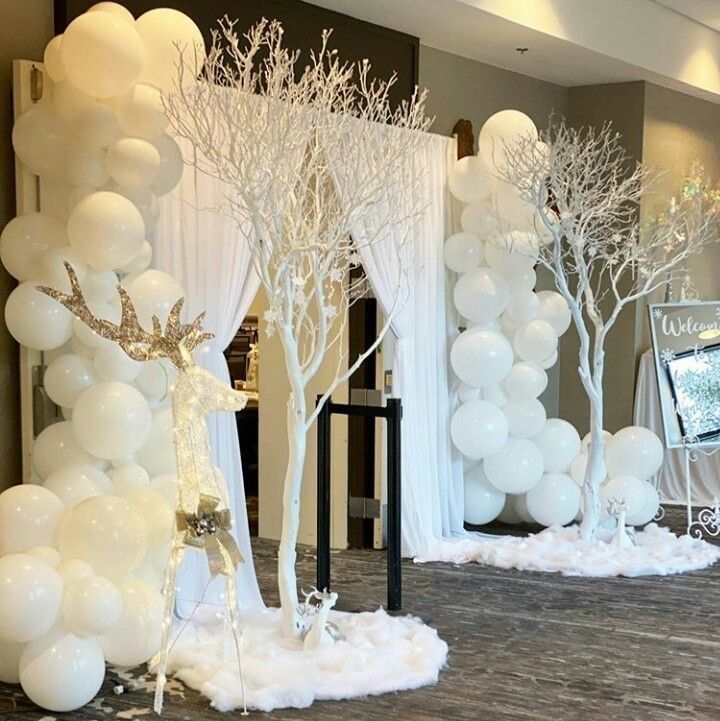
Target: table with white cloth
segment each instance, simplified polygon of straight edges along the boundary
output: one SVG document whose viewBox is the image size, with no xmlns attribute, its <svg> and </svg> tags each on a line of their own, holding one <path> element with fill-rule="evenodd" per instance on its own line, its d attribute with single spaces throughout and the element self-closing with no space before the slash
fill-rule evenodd
<svg viewBox="0 0 720 721">
<path fill-rule="evenodd" d="M 636 387 L 634 407 L 634 424 L 649 428 L 664 441 L 662 418 L 659 396 L 657 387 L 655 363 L 652 351 L 648 350 L 641 357 Z M 715 498 L 720 498 L 720 451 L 707 455 L 700 449 L 693 455 L 697 457 L 690 466 L 691 478 L 691 496 L 693 505 L 710 505 Z M 659 490 L 662 502 L 685 504 L 686 500 L 685 471 L 685 450 L 679 449 L 666 449 L 663 465 L 654 480 Z"/>
</svg>

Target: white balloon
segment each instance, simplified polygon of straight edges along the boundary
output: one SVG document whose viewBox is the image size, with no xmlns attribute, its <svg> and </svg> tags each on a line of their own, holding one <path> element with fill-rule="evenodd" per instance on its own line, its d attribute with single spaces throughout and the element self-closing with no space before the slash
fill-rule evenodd
<svg viewBox="0 0 720 721">
<path fill-rule="evenodd" d="M 10 643 L 0 642 L 0 682 L 10 684 L 19 684 L 19 663 L 22 652 L 25 646 L 25 643 Z"/>
<path fill-rule="evenodd" d="M 483 161 L 486 167 L 502 172 L 506 166 L 505 151 L 523 139 L 528 138 L 537 140 L 538 136 L 537 130 L 532 120 L 525 114 L 517 110 L 507 109 L 494 114 L 485 122 L 480 131 L 478 139 L 478 155 Z"/>
<path fill-rule="evenodd" d="M 117 107 L 117 115 L 121 128 L 127 135 L 148 140 L 152 140 L 165 130 L 168 124 L 168 119 L 164 112 L 161 93 L 157 88 L 146 84 L 138 83 L 119 103 Z"/>
<path fill-rule="evenodd" d="M 156 316 L 164 323 L 167 319 L 169 313 L 173 306 L 184 294 L 182 286 L 170 275 L 162 271 L 154 269 L 149 269 L 137 274 L 130 275 L 124 278 L 122 283 L 134 305 L 140 321 L 145 327 L 152 327 L 152 315 Z"/>
<path fill-rule="evenodd" d="M 530 269 L 514 274 L 509 278 L 509 282 L 511 291 L 520 290 L 533 290 L 537 282 L 537 275 L 534 269 Z"/>
<path fill-rule="evenodd" d="M 80 708 L 93 699 L 99 690 L 105 677 L 105 665 L 102 652 L 95 638 L 80 638 L 65 629 L 59 628 L 52 631 L 47 635 L 28 644 L 21 657 L 19 668 L 20 683 L 25 694 L 37 705 L 49 711 L 64 712 Z"/>
<path fill-rule="evenodd" d="M 136 385 L 149 400 L 157 401 L 168 397 L 170 388 L 176 373 L 169 363 L 162 360 L 147 361 L 143 363 L 140 372 L 135 381 Z"/>
<path fill-rule="evenodd" d="M 492 184 L 492 179 L 485 169 L 481 160 L 476 156 L 466 156 L 456 161 L 449 170 L 448 183 L 450 191 L 455 198 L 464 203 L 474 203 L 487 199 L 490 195 Z"/>
<path fill-rule="evenodd" d="M 62 561 L 58 566 L 56 570 L 62 579 L 65 588 L 69 587 L 70 584 L 79 579 L 95 575 L 91 565 L 86 562 L 79 559 L 69 559 L 71 560 Z"/>
<path fill-rule="evenodd" d="M 583 487 L 585 480 L 585 475 L 587 466 L 588 458 L 587 454 L 584 452 L 576 456 L 572 462 L 569 471 L 570 475 L 578 486 Z"/>
<path fill-rule="evenodd" d="M 160 159 L 160 166 L 154 181 L 151 187 L 154 193 L 159 196 L 164 195 L 172 190 L 178 183 L 182 175 L 184 165 L 182 153 L 175 140 L 168 135 L 163 133 L 152 141 L 159 153 Z"/>
<path fill-rule="evenodd" d="M 93 105 L 97 104 L 95 99 L 82 92 L 72 85 L 69 81 L 65 80 L 55 85 L 52 89 L 52 106 L 55 111 L 61 118 L 67 122 L 69 132 L 73 133 L 76 121 L 78 117 L 84 110 Z"/>
<path fill-rule="evenodd" d="M 480 395 L 480 389 L 468 385 L 462 382 L 458 384 L 457 390 L 458 398 L 461 403 L 479 399 Z"/>
<path fill-rule="evenodd" d="M 142 248 L 145 230 L 141 214 L 131 201 L 119 194 L 105 191 L 98 191 L 82 199 L 75 207 L 69 216 L 67 230 L 70 244 L 91 267 L 98 270 L 120 267 L 132 260 Z"/>
<path fill-rule="evenodd" d="M 105 149 L 96 145 L 87 143 L 84 139 L 75 139 L 68 143 L 65 162 L 67 178 L 71 184 L 88 188 L 99 188 L 108 182 L 109 176 L 107 164 L 107 154 Z"/>
<path fill-rule="evenodd" d="M 105 103 L 91 103 L 80 109 L 76 115 L 73 123 L 72 130 L 77 137 L 82 139 L 88 145 L 105 149 L 120 137 L 121 129 L 115 111 Z"/>
<path fill-rule="evenodd" d="M 499 408 L 503 408 L 507 405 L 508 400 L 500 384 L 494 384 L 483 387 L 481 391 L 481 397 Z"/>
<path fill-rule="evenodd" d="M 107 169 L 112 179 L 122 187 L 133 188 L 149 187 L 156 177 L 160 167 L 160 155 L 155 146 L 147 140 L 139 138 L 121 138 L 108 148 L 107 155 Z"/>
<path fill-rule="evenodd" d="M 126 188 L 116 184 L 110 189 L 124 196 L 130 200 L 140 212 L 145 226 L 146 234 L 150 233 L 154 227 L 159 217 L 159 205 L 158 198 L 151 188 Z"/>
<path fill-rule="evenodd" d="M 66 354 L 54 359 L 45 370 L 43 381 L 45 391 L 53 402 L 60 406 L 72 408 L 80 394 L 94 383 L 96 379 L 91 362 L 86 358 L 73 354 Z"/>
<path fill-rule="evenodd" d="M 505 416 L 502 411 L 492 404 L 483 400 L 475 400 L 463 404 L 456 409 L 451 420 L 450 432 L 452 440 L 457 449 L 466 457 L 473 460 L 478 460 L 498 451 L 504 444 L 508 437 L 508 424 Z"/>
<path fill-rule="evenodd" d="M 48 546 L 36 546 L 24 552 L 27 555 L 42 561 L 45 564 L 57 569 L 60 564 L 62 559 L 58 551 L 54 547 Z"/>
<path fill-rule="evenodd" d="M 499 332 L 478 327 L 469 329 L 460 334 L 453 344 L 451 350 L 451 365 L 458 378 L 469 385 L 480 388 L 500 383 L 509 372 L 512 366 L 513 356 L 512 349 L 506 338 Z"/>
<path fill-rule="evenodd" d="M 77 558 L 90 564 L 96 572 L 110 578 L 120 578 L 126 576 L 141 563 L 147 550 L 147 530 L 144 520 L 133 506 L 122 498 L 110 495 L 100 495 L 81 502 L 64 517 L 58 532 L 58 547 L 64 558 Z"/>
<path fill-rule="evenodd" d="M 156 87 L 163 91 L 177 90 L 179 86 L 178 66 L 181 61 L 185 69 L 184 76 L 185 83 L 192 83 L 203 66 L 206 55 L 202 33 L 194 22 L 185 14 L 176 10 L 167 8 L 157 8 L 144 13 L 136 20 L 135 27 L 141 38 L 145 49 L 145 61 L 139 81 Z"/>
<path fill-rule="evenodd" d="M 545 290 L 538 292 L 538 297 L 540 304 L 537 314 L 537 318 L 545 320 L 551 324 L 558 336 L 564 334 L 568 329 L 572 319 L 570 310 L 566 301 L 560 294 L 554 291 Z"/>
<path fill-rule="evenodd" d="M 28 483 L 11 487 L 0 494 L 0 555 L 20 553 L 37 546 L 48 546 L 53 545 L 58 525 L 64 510 L 62 502 L 54 493 L 40 486 Z"/>
<path fill-rule="evenodd" d="M 146 442 L 150 428 L 152 416 L 146 401 L 140 392 L 132 386 L 120 382 L 106 381 L 96 384 L 81 394 L 74 407 L 72 424 L 77 440 L 87 452 L 99 457 L 109 459 L 116 458 L 136 451 Z"/>
<path fill-rule="evenodd" d="M 487 478 L 481 465 L 478 465 L 464 475 L 464 521 L 476 525 L 482 525 L 488 523 L 498 517 L 502 510 L 505 503 L 506 495 L 491 484 Z"/>
<path fill-rule="evenodd" d="M 533 441 L 525 439 L 508 438 L 505 444 L 495 453 L 483 459 L 483 468 L 490 482 L 501 491 L 514 494 L 525 493 L 538 483 L 543 473 L 543 458 L 539 448 Z"/>
<path fill-rule="evenodd" d="M 479 265 L 483 258 L 482 245 L 479 237 L 471 233 L 463 231 L 449 236 L 446 241 L 444 247 L 444 258 L 446 266 L 451 270 L 458 273 L 464 273 L 475 268 Z"/>
<path fill-rule="evenodd" d="M 653 432 L 646 428 L 637 426 L 629 426 L 618 431 L 608 442 L 606 448 L 606 463 L 609 477 L 629 475 L 644 481 L 652 477 L 661 468 L 664 458 L 664 451 L 662 442 Z"/>
<path fill-rule="evenodd" d="M 31 280 L 22 283 L 14 289 L 8 298 L 5 308 L 5 320 L 9 332 L 19 343 L 35 350 L 49 350 L 61 346 L 70 339 L 72 332 L 72 313 L 54 299 L 37 289 L 35 282 Z"/>
<path fill-rule="evenodd" d="M 484 201 L 467 205 L 462 211 L 460 221 L 461 227 L 463 231 L 472 233 L 477 236 L 482 240 L 484 240 L 498 232 L 498 226 L 495 211 L 489 202 Z"/>
<path fill-rule="evenodd" d="M 154 414 L 150 431 L 145 444 L 136 454 L 137 462 L 144 467 L 152 477 L 164 474 L 173 473 L 177 470 L 174 445 L 172 440 L 174 425 L 171 408 L 164 408 Z"/>
<path fill-rule="evenodd" d="M 100 576 L 90 576 L 76 580 L 66 590 L 62 605 L 63 619 L 68 629 L 77 635 L 83 637 L 103 634 L 119 622 L 122 614 L 122 595 L 116 586 L 109 580 Z"/>
<path fill-rule="evenodd" d="M 65 79 L 65 72 L 62 66 L 60 58 L 60 50 L 62 39 L 62 35 L 58 35 L 51 39 L 44 50 L 43 61 L 43 68 L 45 72 L 55 84 L 59 83 Z"/>
<path fill-rule="evenodd" d="M 489 268 L 476 268 L 461 275 L 455 286 L 453 294 L 454 303 L 459 313 L 464 317 L 480 323 L 490 322 L 501 315 L 507 305 L 509 291 L 507 283 L 499 273 Z"/>
<path fill-rule="evenodd" d="M 44 253 L 52 246 L 61 246 L 66 244 L 65 226 L 42 212 L 33 212 L 15 217 L 5 226 L 0 237 L 0 260 L 11 275 L 21 282 L 34 277 L 38 277 L 40 260 Z"/>
<path fill-rule="evenodd" d="M 532 234 L 520 231 L 513 231 L 506 235 L 491 237 L 485 245 L 485 256 L 487 264 L 499 272 L 510 281 L 516 277 L 521 277 L 533 269 L 537 259 L 537 242 Z"/>
<path fill-rule="evenodd" d="M 137 464 L 132 464 L 111 470 L 108 474 L 113 484 L 115 495 L 123 495 L 130 491 L 149 487 L 150 477 L 146 469 Z"/>
<path fill-rule="evenodd" d="M 98 639 L 107 663 L 123 667 L 134 667 L 147 661 L 155 655 L 160 648 L 163 611 L 163 598 L 159 591 L 140 581 L 134 580 L 125 580 L 118 584 L 123 600 L 123 611 L 119 624 Z"/>
<path fill-rule="evenodd" d="M 503 409 L 508 422 L 509 436 L 517 438 L 531 438 L 537 435 L 544 427 L 546 420 L 546 412 L 542 403 L 534 398 L 529 400 L 511 401 L 506 404 Z"/>
<path fill-rule="evenodd" d="M 11 643 L 27 642 L 40 637 L 49 631 L 58 619 L 63 590 L 62 580 L 56 570 L 41 560 L 28 555 L 11 553 L 0 557 L 0 642 Z"/>
<path fill-rule="evenodd" d="M 537 398 L 546 388 L 548 383 L 548 377 L 546 372 L 538 366 L 532 363 L 521 361 L 514 364 L 508 375 L 503 382 L 503 388 L 509 399 L 515 401 L 524 401 Z"/>
<path fill-rule="evenodd" d="M 535 319 L 522 326 L 515 334 L 513 341 L 513 346 L 518 356 L 525 361 L 537 363 L 541 363 L 557 351 L 558 337 L 554 329 L 547 321 Z"/>
<path fill-rule="evenodd" d="M 110 491 L 112 486 L 107 475 L 97 468 L 84 464 L 72 464 L 55 470 L 44 482 L 43 486 L 54 493 L 67 508 L 72 508 L 87 499 Z"/>
<path fill-rule="evenodd" d="M 162 496 L 170 508 L 176 508 L 178 499 L 179 485 L 177 477 L 172 474 L 163 474 L 152 478 L 150 484 L 150 488 Z"/>
<path fill-rule="evenodd" d="M 145 241 L 139 253 L 127 264 L 120 269 L 127 274 L 132 274 L 141 272 L 149 267 L 153 258 L 153 252 L 152 247 L 149 242 Z"/>
<path fill-rule="evenodd" d="M 654 485 L 648 481 L 644 481 L 646 496 L 646 502 L 642 511 L 626 516 L 626 522 L 636 526 L 644 525 L 653 521 L 658 511 L 660 504 L 660 497 L 658 492 Z"/>
<path fill-rule="evenodd" d="M 514 505 L 515 510 L 521 522 L 527 524 L 536 524 L 536 522 L 527 509 L 526 494 L 522 494 L 520 495 L 508 496 L 508 498 L 512 498 L 515 500 Z"/>
<path fill-rule="evenodd" d="M 32 463 L 34 471 L 42 479 L 46 479 L 56 470 L 68 465 L 79 464 L 86 464 L 101 469 L 105 466 L 104 461 L 91 455 L 82 449 L 75 437 L 72 423 L 67 420 L 47 426 L 35 439 L 32 452 Z"/>
<path fill-rule="evenodd" d="M 541 369 L 546 370 L 552 368 L 557 363 L 558 359 L 558 352 L 557 350 L 546 359 L 538 364 L 541 368 Z"/>
<path fill-rule="evenodd" d="M 93 369 L 98 378 L 105 381 L 116 381 L 130 383 L 137 377 L 143 364 L 130 358 L 117 344 L 106 344 L 96 350 L 93 362 Z"/>
<path fill-rule="evenodd" d="M 94 271 L 90 269 L 82 285 L 86 299 L 98 302 L 108 302 L 117 298 L 117 286 L 119 282 L 117 275 L 110 269 Z"/>
<path fill-rule="evenodd" d="M 543 455 L 545 473 L 564 473 L 569 469 L 572 462 L 580 452 L 581 442 L 576 430 L 569 422 L 556 418 L 548 419 L 543 429 L 534 439 Z"/>
<path fill-rule="evenodd" d="M 558 525 L 562 526 L 572 522 L 580 509 L 580 489 L 569 475 L 558 473 L 549 473 L 544 475 L 538 483 L 527 492 L 526 501 L 528 511 L 537 522 L 544 526 Z"/>
<path fill-rule="evenodd" d="M 108 12 L 113 14 L 133 26 L 135 19 L 131 12 L 120 3 L 103 0 L 90 7 L 86 12 Z"/>
<path fill-rule="evenodd" d="M 66 123 L 55 111 L 49 102 L 40 102 L 33 105 L 23 112 L 15 122 L 12 133 L 12 143 L 19 160 L 33 173 L 48 179 L 64 181 L 65 158 L 68 133 Z"/>
<path fill-rule="evenodd" d="M 124 492 L 123 498 L 129 502 L 142 517 L 148 530 L 148 554 L 160 554 L 162 558 L 169 555 L 174 519 L 174 507 L 170 508 L 162 495 L 148 487 L 143 488 L 139 487 Z"/>
<path fill-rule="evenodd" d="M 79 90 L 92 97 L 107 98 L 120 95 L 130 89 L 138 79 L 142 69 L 145 54 L 142 41 L 135 28 L 123 19 L 114 14 L 105 12 L 93 12 L 80 15 L 64 31 L 60 52 L 61 62 L 69 81 Z"/>
<path fill-rule="evenodd" d="M 505 312 L 509 317 L 519 324 L 524 324 L 529 322 L 535 318 L 540 305 L 538 297 L 533 291 L 527 290 L 519 289 L 510 291 Z"/>
<path fill-rule="evenodd" d="M 648 501 L 648 489 L 651 485 L 631 475 L 621 475 L 610 478 L 601 488 L 600 492 L 602 508 L 607 509 L 611 501 L 625 502 L 626 510 L 626 522 L 630 525 L 635 525 L 635 518 L 641 518 L 645 512 Z"/>
<path fill-rule="evenodd" d="M 581 452 L 585 454 L 589 454 L 589 448 L 591 440 L 591 434 L 589 431 L 583 438 L 581 442 Z M 604 429 L 602 433 L 605 443 L 606 448 L 608 441 L 612 438 L 612 434 Z"/>
<path fill-rule="evenodd" d="M 78 253 L 68 246 L 61 247 L 50 247 L 40 258 L 38 274 L 37 278 L 45 285 L 68 294 L 71 290 L 70 280 L 65 264 L 69 262 L 81 284 L 87 275 L 87 266 L 80 258 Z"/>
<path fill-rule="evenodd" d="M 514 187 L 496 178 L 493 184 L 493 201 L 500 217 L 507 221 L 509 228 L 533 230 L 535 225 L 536 208 L 520 197 Z"/>
</svg>

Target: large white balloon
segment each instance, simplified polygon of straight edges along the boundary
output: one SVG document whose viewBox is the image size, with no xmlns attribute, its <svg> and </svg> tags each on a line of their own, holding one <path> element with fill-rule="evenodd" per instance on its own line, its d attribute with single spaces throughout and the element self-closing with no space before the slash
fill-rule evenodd
<svg viewBox="0 0 720 721">
<path fill-rule="evenodd" d="M 0 494 L 0 555 L 23 552 L 35 546 L 53 546 L 58 525 L 64 509 L 61 500 L 49 490 L 35 484 L 22 484 L 9 488 Z"/>
<path fill-rule="evenodd" d="M 642 481 L 648 480 L 659 470 L 662 465 L 664 457 L 664 451 L 662 442 L 653 432 L 646 428 L 638 426 L 629 426 L 618 431 L 608 442 L 606 448 L 606 461 L 608 474 L 611 478 L 615 476 L 633 476 Z"/>
<path fill-rule="evenodd" d="M 509 436 L 517 438 L 531 438 L 537 435 L 544 427 L 546 420 L 546 412 L 542 403 L 534 398 L 529 400 L 510 401 L 502 408 L 508 422 Z"/>
<path fill-rule="evenodd" d="M 486 457 L 483 461 L 483 468 L 490 482 L 501 491 L 514 494 L 525 493 L 538 483 L 543 473 L 543 458 L 539 448 L 534 442 L 526 439 L 509 438 L 501 449 L 494 454 Z"/>
<path fill-rule="evenodd" d="M 10 554 L 0 557 L 0 642 L 18 643 L 25 642 L 41 637 L 52 628 L 59 616 L 63 590 L 62 580 L 56 570 L 37 558 L 24 554 Z"/>
<path fill-rule="evenodd" d="M 481 465 L 477 465 L 464 475 L 464 520 L 470 524 L 481 525 L 488 523 L 498 517 L 505 503 L 506 495 L 490 483 L 485 474 Z"/>
<path fill-rule="evenodd" d="M 451 366 L 460 380 L 474 387 L 484 387 L 500 383 L 509 372 L 512 366 L 513 356 L 512 349 L 506 338 L 499 332 L 478 327 L 469 329 L 460 334 L 453 344 L 451 350 Z"/>
<path fill-rule="evenodd" d="M 119 3 L 108 0 L 103 0 L 91 6 L 86 12 L 109 12 L 133 26 L 135 20 L 133 15 L 129 10 Z"/>
<path fill-rule="evenodd" d="M 139 82 L 119 103 L 117 107 L 117 116 L 122 129 L 128 136 L 150 140 L 154 139 L 163 132 L 168 124 L 168 119 L 164 111 L 161 93 L 156 87 Z"/>
<path fill-rule="evenodd" d="M 154 414 L 150 431 L 145 445 L 135 454 L 137 461 L 147 470 L 151 477 L 176 472 L 176 464 L 175 451 L 172 437 L 174 425 L 171 408 L 164 408 Z"/>
<path fill-rule="evenodd" d="M 143 519 L 148 530 L 148 554 L 160 555 L 165 561 L 169 555 L 174 519 L 174 506 L 172 510 L 162 495 L 148 487 L 138 487 L 125 492 L 123 498 L 132 504 Z"/>
<path fill-rule="evenodd" d="M 540 363 L 556 352 L 558 344 L 558 335 L 548 321 L 535 319 L 521 327 L 514 336 L 513 345 L 516 352 L 521 359 L 529 362 Z"/>
<path fill-rule="evenodd" d="M 502 411 L 494 405 L 484 400 L 474 400 L 463 404 L 456 409 L 451 420 L 451 437 L 457 449 L 467 458 L 477 460 L 496 452 L 503 446 L 508 436 L 508 423 Z"/>
<path fill-rule="evenodd" d="M 492 236 L 498 232 L 498 227 L 496 215 L 494 209 L 490 203 L 485 201 L 468 205 L 462 210 L 460 221 L 462 230 L 477 235 L 482 241 Z"/>
<path fill-rule="evenodd" d="M 61 346 L 70 339 L 72 332 L 72 313 L 58 302 L 39 290 L 35 281 L 26 281 L 15 288 L 9 296 L 5 306 L 5 320 L 9 332 L 20 344 L 36 350 L 50 350 Z"/>
<path fill-rule="evenodd" d="M 569 328 L 572 318 L 570 310 L 566 301 L 560 294 L 554 291 L 545 290 L 538 292 L 539 306 L 537 313 L 537 318 L 545 320 L 551 324 L 558 336 L 564 334 Z"/>
<path fill-rule="evenodd" d="M 80 394 L 94 383 L 96 379 L 90 360 L 74 354 L 65 354 L 56 358 L 49 363 L 44 374 L 43 381 L 45 391 L 53 402 L 62 407 L 72 408 Z"/>
<path fill-rule="evenodd" d="M 82 449 L 75 436 L 72 423 L 68 421 L 63 421 L 51 425 L 44 429 L 35 440 L 32 452 L 32 460 L 33 468 L 41 479 L 46 479 L 56 470 L 68 465 L 77 464 L 86 464 L 101 469 L 105 467 L 105 462 Z"/>
<path fill-rule="evenodd" d="M 506 307 L 508 300 L 509 289 L 506 281 L 499 273 L 489 268 L 476 268 L 461 275 L 454 288 L 453 297 L 456 308 L 462 316 L 478 323 L 486 323 L 499 317 Z"/>
<path fill-rule="evenodd" d="M 46 710 L 57 712 L 71 711 L 85 705 L 95 697 L 101 686 L 105 676 L 105 665 L 102 651 L 94 638 L 80 638 L 65 629 L 60 628 L 54 630 L 46 636 L 28 644 L 21 657 L 19 668 L 20 683 L 25 694 L 36 704 Z"/>
<path fill-rule="evenodd" d="M 140 321 L 145 327 L 152 328 L 151 321 L 153 315 L 157 316 L 162 322 L 166 321 L 170 311 L 179 298 L 184 296 L 183 288 L 173 277 L 162 271 L 154 269 L 150 269 L 128 276 L 123 279 L 122 283 L 134 305 Z"/>
<path fill-rule="evenodd" d="M 526 502 L 528 511 L 538 523 L 545 526 L 560 525 L 565 525 L 573 521 L 580 507 L 580 489 L 569 475 L 558 473 L 549 473 L 544 475 L 538 483 L 527 492 Z"/>
<path fill-rule="evenodd" d="M 87 452 L 99 457 L 108 459 L 117 458 L 137 451 L 146 441 L 150 427 L 152 415 L 146 401 L 140 392 L 130 385 L 118 382 L 106 381 L 96 384 L 81 394 L 74 407 L 72 421 L 77 440 Z"/>
<path fill-rule="evenodd" d="M 538 366 L 532 363 L 521 361 L 513 365 L 508 375 L 503 382 L 503 388 L 509 399 L 515 401 L 521 401 L 535 399 L 544 391 L 548 383 L 548 377 L 546 372 Z"/>
<path fill-rule="evenodd" d="M 112 490 L 112 485 L 107 475 L 98 469 L 86 464 L 72 464 L 55 470 L 45 481 L 43 487 L 54 493 L 67 508 L 72 508 L 87 499 Z"/>
<path fill-rule="evenodd" d="M 485 122 L 480 131 L 478 139 L 478 155 L 483 161 L 486 167 L 502 172 L 506 166 L 506 150 L 510 148 L 516 143 L 526 138 L 537 140 L 538 134 L 534 123 L 528 116 L 517 110 L 507 109 L 495 113 Z"/>
<path fill-rule="evenodd" d="M 542 431 L 534 439 L 541 451 L 544 463 L 545 473 L 565 473 L 569 469 L 572 462 L 580 452 L 581 444 L 579 435 L 574 427 L 566 421 L 556 418 L 548 419 Z"/>
<path fill-rule="evenodd" d="M 67 227 L 69 242 L 87 264 L 98 270 L 121 267 L 131 260 L 141 249 L 143 244 L 145 229 L 141 214 L 132 202 L 120 194 L 104 191 L 98 191 L 87 196 L 78 203 L 70 214 Z"/>
<path fill-rule="evenodd" d="M 448 178 L 448 183 L 450 191 L 455 198 L 466 204 L 475 203 L 486 199 L 490 196 L 492 185 L 492 178 L 487 172 L 481 160 L 476 156 L 467 156 L 458 160 L 451 166 Z"/>
<path fill-rule="evenodd" d="M 154 193 L 159 196 L 163 195 L 171 191 L 177 184 L 182 176 L 183 168 L 183 158 L 181 150 L 173 138 L 164 133 L 153 140 L 154 145 L 158 151 L 160 158 L 160 166 L 154 181 L 151 187 Z"/>
<path fill-rule="evenodd" d="M 449 236 L 446 241 L 444 247 L 444 258 L 446 266 L 451 270 L 458 273 L 464 273 L 477 267 L 482 260 L 483 255 L 482 250 L 482 244 L 478 236 L 472 233 L 463 231 Z"/>
<path fill-rule="evenodd" d="M 163 612 L 163 598 L 159 591 L 140 581 L 134 580 L 126 580 L 117 584 L 123 598 L 123 612 L 119 623 L 112 629 L 98 639 L 107 663 L 123 667 L 134 667 L 147 661 L 155 655 L 160 647 Z"/>
<path fill-rule="evenodd" d="M 100 576 L 90 576 L 74 581 L 66 590 L 62 606 L 63 619 L 68 629 L 79 636 L 96 636 L 106 632 L 119 622 L 122 612 L 122 595 L 115 585 L 109 580 Z"/>
<path fill-rule="evenodd" d="M 66 235 L 64 225 L 42 212 L 32 212 L 15 218 L 6 225 L 0 236 L 0 260 L 11 275 L 20 281 L 38 277 L 40 260 L 43 254 L 52 246 L 63 246 L 66 242 Z"/>
<path fill-rule="evenodd" d="M 12 136 L 13 147 L 20 161 L 33 173 L 45 178 L 55 180 L 64 180 L 65 159 L 68 136 L 66 123 L 54 110 L 48 101 L 36 103 L 23 112 L 16 121 L 13 127 Z"/>
<path fill-rule="evenodd" d="M 167 8 L 156 8 L 145 13 L 136 20 L 135 27 L 142 40 L 145 52 L 145 61 L 139 81 L 156 87 L 163 91 L 177 90 L 179 86 L 178 66 L 182 62 L 184 69 L 183 80 L 187 83 L 191 83 L 202 69 L 206 54 L 202 33 L 194 22 L 185 14 L 176 10 Z"/>
<path fill-rule="evenodd" d="M 58 548 L 65 559 L 77 558 L 90 564 L 97 573 L 110 578 L 123 578 L 141 563 L 147 550 L 147 529 L 143 518 L 129 502 L 119 497 L 107 495 L 100 495 L 86 500 L 79 504 L 64 517 L 58 532 Z"/>
<path fill-rule="evenodd" d="M 138 79 L 145 59 L 143 43 L 135 28 L 117 15 L 105 12 L 83 13 L 70 23 L 63 35 L 60 51 L 62 65 L 69 82 L 79 90 L 92 97 L 108 98 L 120 95 L 129 90 Z"/>
<path fill-rule="evenodd" d="M 121 138 L 108 148 L 107 155 L 107 171 L 115 182 L 122 187 L 133 188 L 149 187 L 156 177 L 160 167 L 160 155 L 156 147 L 150 142 L 141 138 Z"/>
</svg>

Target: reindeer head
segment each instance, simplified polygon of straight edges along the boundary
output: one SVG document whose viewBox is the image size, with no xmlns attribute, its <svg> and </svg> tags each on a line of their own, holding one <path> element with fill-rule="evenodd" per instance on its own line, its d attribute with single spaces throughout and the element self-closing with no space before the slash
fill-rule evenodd
<svg viewBox="0 0 720 721">
<path fill-rule="evenodd" d="M 214 337 L 212 333 L 203 332 L 202 325 L 205 314 L 200 314 L 191 324 L 184 324 L 179 320 L 185 298 L 180 298 L 171 309 L 164 330 L 157 316 L 152 316 L 152 331 L 145 330 L 140 324 L 133 303 L 123 286 L 117 285 L 121 303 L 121 319 L 119 325 L 107 320 L 95 317 L 88 306 L 76 275 L 71 265 L 66 261 L 64 264 L 70 280 L 71 289 L 68 294 L 46 286 L 37 286 L 39 290 L 58 301 L 101 337 L 117 343 L 133 360 L 142 361 L 163 358 L 169 359 L 178 369 L 185 370 L 194 365 L 192 351 L 206 341 Z"/>
</svg>

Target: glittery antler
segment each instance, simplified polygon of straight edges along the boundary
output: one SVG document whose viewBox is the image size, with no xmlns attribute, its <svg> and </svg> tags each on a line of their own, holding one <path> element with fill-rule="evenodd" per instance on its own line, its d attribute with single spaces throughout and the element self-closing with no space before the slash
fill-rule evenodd
<svg viewBox="0 0 720 721">
<path fill-rule="evenodd" d="M 71 289 L 70 293 L 64 293 L 56 289 L 40 285 L 37 289 L 59 302 L 102 338 L 115 342 L 134 360 L 141 361 L 167 357 L 177 368 L 183 369 L 193 365 L 192 351 L 204 342 L 214 337 L 213 333 L 203 332 L 202 327 L 205 313 L 200 314 L 192 323 L 184 324 L 179 320 L 185 298 L 180 298 L 171 309 L 164 330 L 160 321 L 156 316 L 152 316 L 152 331 L 145 330 L 140 323 L 133 304 L 127 292 L 122 286 L 117 285 L 121 303 L 121 319 L 119 325 L 95 316 L 88 306 L 75 271 L 69 263 L 64 262 L 69 277 Z"/>
</svg>

